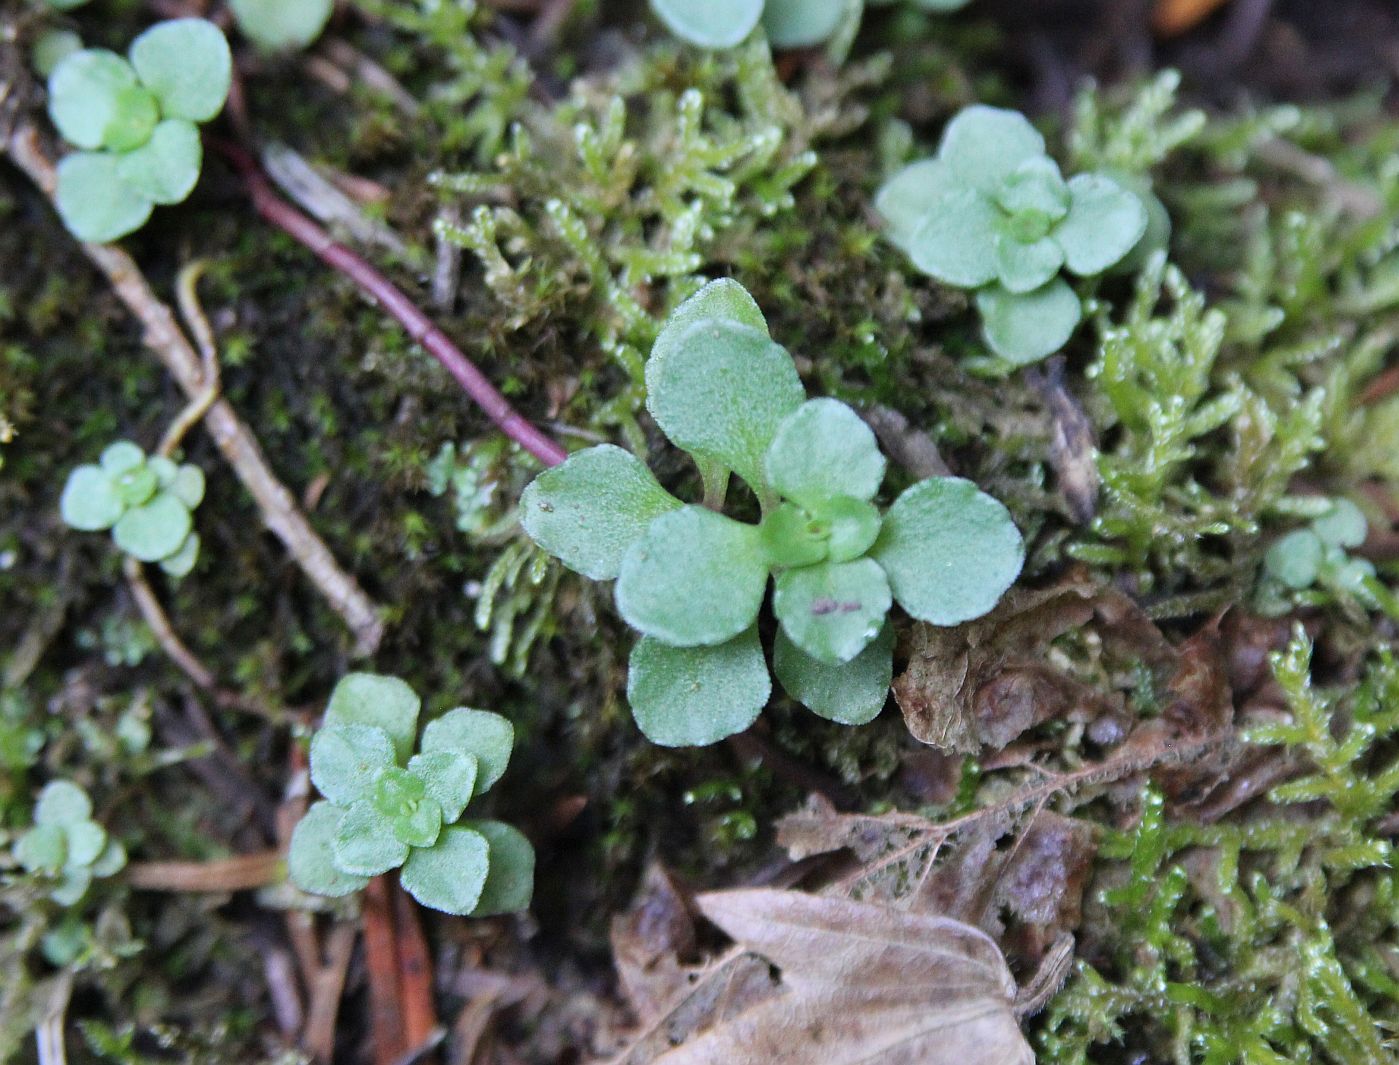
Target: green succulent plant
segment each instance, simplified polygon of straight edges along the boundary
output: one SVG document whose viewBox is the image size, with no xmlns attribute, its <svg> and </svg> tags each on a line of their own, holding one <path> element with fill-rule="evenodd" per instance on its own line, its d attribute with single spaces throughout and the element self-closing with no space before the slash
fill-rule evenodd
<svg viewBox="0 0 1399 1065">
<path fill-rule="evenodd" d="M 80 901 L 95 878 L 112 876 L 123 868 L 126 862 L 126 853 L 119 841 L 111 838 L 105 829 L 91 818 L 92 804 L 85 790 L 72 782 L 60 780 L 48 783 L 40 794 L 34 810 L 34 825 L 16 840 L 13 856 L 26 871 L 53 879 L 56 883 L 49 895 L 62 906 L 71 906 Z"/>
<path fill-rule="evenodd" d="M 1264 574 L 1290 593 L 1303 593 L 1318 585 L 1367 601 L 1370 597 L 1368 586 L 1376 577 L 1376 569 L 1369 560 L 1350 557 L 1346 550 L 1364 544 L 1368 531 L 1368 522 L 1358 506 L 1346 499 L 1336 499 L 1306 527 L 1287 533 L 1271 545 L 1264 558 Z"/>
<path fill-rule="evenodd" d="M 198 180 L 203 156 L 198 124 L 213 119 L 223 107 L 231 83 L 232 57 L 223 34 L 212 22 L 194 17 L 161 22 L 134 39 L 126 58 L 105 49 L 83 48 L 64 57 L 48 76 L 49 114 L 61 135 L 78 150 L 59 163 L 56 202 L 65 225 L 77 238 L 94 243 L 116 240 L 142 227 L 156 206 L 179 203 L 188 197 Z"/>
<path fill-rule="evenodd" d="M 180 465 L 162 456 L 147 456 L 139 446 L 129 441 L 118 441 L 104 450 L 97 464 L 80 465 L 70 473 L 60 499 L 60 514 L 67 525 L 79 531 L 111 531 L 115 546 L 143 563 L 158 563 L 170 576 L 183 577 L 192 570 L 198 558 L 200 538 L 193 530 L 193 511 L 203 499 L 206 481 L 202 470 L 191 464 Z"/>
<path fill-rule="evenodd" d="M 772 686 L 756 626 L 770 577 L 774 581 L 773 610 L 779 622 L 772 665 L 786 692 L 820 715 L 850 725 L 876 717 L 886 701 L 892 671 L 893 629 L 885 617 L 895 601 L 916 619 L 951 626 L 988 612 L 1019 574 L 1023 560 L 1023 539 L 1005 508 L 968 481 L 951 477 L 926 479 L 905 490 L 882 515 L 875 502 L 887 465 L 873 434 L 851 408 L 833 399 L 807 399 L 791 355 L 771 339 L 760 308 L 739 283 L 726 280 L 711 283 L 676 310 L 658 337 L 646 367 L 649 411 L 665 434 L 699 463 L 711 505 L 721 508 L 731 471 L 751 486 L 763 506 L 760 524 L 743 523 L 707 506 L 687 505 L 663 489 L 640 459 L 613 445 L 590 447 L 536 478 L 521 497 L 521 524 L 534 541 L 570 568 L 595 580 L 614 580 L 618 613 L 642 635 L 631 655 L 627 695 L 639 727 L 655 743 L 671 746 L 710 744 L 750 726 L 768 700 Z"/>
<path fill-rule="evenodd" d="M 848 20 L 857 19 L 866 3 L 886 5 L 897 0 L 651 0 L 653 10 L 672 33 L 688 42 L 704 48 L 720 49 L 738 46 L 760 23 L 771 45 L 781 48 L 811 47 L 824 43 L 835 35 Z M 932 11 L 950 11 L 965 6 L 970 0 L 912 0 L 916 7 Z"/>
<path fill-rule="evenodd" d="M 880 190 L 875 201 L 892 242 L 907 254 L 918 269 L 948 285 L 974 290 L 988 346 L 1000 357 L 1016 365 L 1032 363 L 1057 351 L 1067 342 L 1083 315 L 1080 299 L 1061 272 L 1083 277 L 1100 275 L 1126 259 L 1146 236 L 1150 214 L 1143 198 L 1106 173 L 1090 172 L 1064 179 L 1056 162 L 1046 154 L 1043 136 L 1019 113 L 975 104 L 959 112 L 946 127 L 936 157 L 916 162 L 896 173 Z"/>
<path fill-rule="evenodd" d="M 298 49 L 306 47 L 319 37 L 330 19 L 334 6 L 333 0 L 230 0 L 230 9 L 241 32 L 260 47 L 270 50 Z"/>
<path fill-rule="evenodd" d="M 313 804 L 293 832 L 288 859 L 292 883 L 311 893 L 338 898 L 362 888 L 371 878 L 401 867 L 401 886 L 423 905 L 454 915 L 484 916 L 526 909 L 533 890 L 534 851 L 527 839 L 512 826 L 493 820 L 462 819 L 468 802 L 490 789 L 506 770 L 515 738 L 509 720 L 488 711 L 460 707 L 426 724 L 415 754 L 420 699 L 405 682 L 395 677 L 358 673 L 345 676 L 333 690 L 321 729 L 316 732 L 310 746 L 310 779 L 326 800 Z"/>
</svg>

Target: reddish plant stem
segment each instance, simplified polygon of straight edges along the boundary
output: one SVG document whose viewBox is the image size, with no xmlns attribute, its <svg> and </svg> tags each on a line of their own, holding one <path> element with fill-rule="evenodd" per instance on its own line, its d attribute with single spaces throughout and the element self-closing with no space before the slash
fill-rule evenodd
<svg viewBox="0 0 1399 1065">
<path fill-rule="evenodd" d="M 401 1007 L 399 956 L 390 881 L 381 875 L 371 880 L 364 889 L 361 913 L 370 1004 L 370 1023 L 375 1065 L 393 1065 L 409 1047 Z"/>
<path fill-rule="evenodd" d="M 401 886 L 395 883 L 392 889 L 397 940 L 399 979 L 406 1043 L 409 1048 L 417 1048 L 427 1044 L 439 1026 L 433 999 L 433 972 L 431 956 L 415 905 Z"/>
<path fill-rule="evenodd" d="M 437 360 L 500 430 L 548 467 L 559 465 L 568 456 L 564 448 L 521 416 L 491 382 L 457 346 L 404 292 L 355 252 L 333 240 L 325 230 L 277 195 L 253 158 L 242 148 L 225 142 L 214 145 L 240 171 L 257 211 L 264 219 L 302 244 L 330 267 L 345 276 L 403 326 L 411 338 Z"/>
</svg>

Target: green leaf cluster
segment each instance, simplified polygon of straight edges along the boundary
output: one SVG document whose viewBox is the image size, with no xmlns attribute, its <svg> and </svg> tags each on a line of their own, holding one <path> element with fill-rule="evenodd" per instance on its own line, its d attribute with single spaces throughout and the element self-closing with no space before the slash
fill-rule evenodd
<svg viewBox="0 0 1399 1065">
<path fill-rule="evenodd" d="M 179 578 L 191 572 L 198 558 L 200 538 L 193 530 L 192 511 L 201 503 L 206 489 L 203 471 L 191 464 L 179 465 L 164 456 L 147 456 L 139 446 L 129 441 L 118 441 L 104 450 L 98 464 L 80 465 L 70 473 L 60 499 L 60 514 L 67 525 L 81 531 L 111 530 L 115 546 L 143 563 L 159 563 L 168 574 Z"/>
<path fill-rule="evenodd" d="M 291 880 L 305 891 L 336 898 L 361 889 L 371 878 L 401 867 L 401 885 L 423 905 L 454 915 L 482 916 L 519 911 L 528 906 L 533 887 L 534 852 L 521 832 L 502 822 L 462 817 L 469 802 L 489 790 L 507 769 L 515 734 L 509 721 L 493 712 L 459 707 L 428 723 L 415 750 L 420 699 L 404 681 L 394 677 L 355 672 L 344 677 L 332 692 L 322 727 L 313 736 L 310 749 L 310 780 L 326 799 L 311 806 L 293 833 L 288 860 Z"/>
<path fill-rule="evenodd" d="M 120 842 L 110 837 L 107 831 L 92 819 L 92 804 L 85 790 L 70 781 L 56 780 L 46 785 L 40 794 L 33 812 L 34 825 L 14 843 L 14 857 L 26 871 L 43 876 L 54 883 L 49 896 L 62 906 L 73 906 L 81 900 L 95 878 L 113 876 L 126 864 L 126 853 Z"/>
<path fill-rule="evenodd" d="M 946 127 L 936 157 L 916 162 L 899 171 L 880 190 L 875 205 L 887 224 L 889 237 L 919 269 L 946 284 L 975 291 L 987 344 L 1000 357 L 1018 366 L 1045 358 L 1065 345 L 1082 317 L 1082 302 L 1060 271 L 1081 277 L 1098 276 L 1123 261 L 1147 236 L 1149 216 L 1143 197 L 1106 172 L 1081 173 L 1065 181 L 1056 162 L 1047 155 L 1043 136 L 1019 113 L 975 104 L 958 113 Z"/>
<path fill-rule="evenodd" d="M 300 49 L 307 47 L 322 33 L 334 10 L 334 0 L 230 0 L 229 7 L 241 32 L 256 44 L 268 50 Z"/>
<path fill-rule="evenodd" d="M 642 461 L 620 448 L 606 444 L 581 451 L 537 478 L 521 497 L 521 521 L 528 535 L 567 566 L 595 580 L 614 580 L 617 610 L 642 636 L 632 653 L 627 696 L 642 732 L 667 746 L 710 744 L 750 726 L 770 696 L 770 683 L 756 624 L 772 578 L 772 607 L 779 623 L 772 666 L 787 692 L 821 715 L 847 724 L 867 723 L 883 708 L 891 677 L 893 634 L 885 616 L 895 601 L 916 619 L 951 626 L 988 612 L 1021 571 L 1022 537 L 1004 506 L 961 478 L 929 478 L 906 489 L 883 515 L 874 503 L 887 466 L 872 432 L 851 408 L 833 399 L 808 400 L 790 354 L 772 340 L 760 309 L 739 283 L 727 279 L 710 284 L 676 310 L 660 333 L 647 364 L 648 409 L 666 436 L 695 460 L 706 484 L 706 505 L 687 505 L 664 490 Z M 722 512 L 731 473 L 739 477 L 758 495 L 764 516 L 759 524 L 740 522 Z"/>
<path fill-rule="evenodd" d="M 1335 499 L 1304 528 L 1294 530 L 1275 540 L 1264 556 L 1264 574 L 1276 585 L 1291 593 L 1304 592 L 1318 584 L 1347 595 L 1368 599 L 1368 586 L 1376 577 L 1376 568 L 1368 559 L 1350 557 L 1346 550 L 1364 544 L 1369 528 L 1364 513 L 1350 499 Z"/>
<path fill-rule="evenodd" d="M 897 0 L 710 0 L 701 4 L 690 0 L 651 0 L 652 9 L 667 28 L 678 37 L 700 47 L 714 49 L 731 48 L 743 42 L 760 25 L 771 44 L 779 48 L 802 48 L 820 45 L 830 40 L 848 25 L 858 24 L 864 5 L 884 6 Z M 945 12 L 962 8 L 970 0 L 914 0 L 914 6 L 929 11 Z"/>
<path fill-rule="evenodd" d="M 56 202 L 66 227 L 82 241 L 112 242 L 142 227 L 156 205 L 176 204 L 186 199 L 198 181 L 203 157 L 198 124 L 212 120 L 224 106 L 231 80 L 232 58 L 223 33 L 211 21 L 184 17 L 160 23 L 135 38 L 125 58 L 106 49 L 81 49 L 63 58 L 48 79 L 49 113 L 61 135 L 78 149 L 59 163 Z"/>
</svg>

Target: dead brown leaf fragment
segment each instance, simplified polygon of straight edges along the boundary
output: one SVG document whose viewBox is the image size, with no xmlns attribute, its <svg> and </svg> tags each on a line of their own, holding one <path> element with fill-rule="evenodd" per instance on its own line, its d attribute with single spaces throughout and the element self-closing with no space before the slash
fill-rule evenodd
<svg viewBox="0 0 1399 1065">
<path fill-rule="evenodd" d="M 783 992 L 657 1058 L 657 1065 L 937 1065 L 1032 1065 L 1034 1057 L 1013 1013 L 1017 986 L 996 943 L 980 930 L 946 917 L 915 914 L 867 903 L 787 891 L 751 889 L 701 895 L 697 901 L 704 914 L 746 949 L 781 967 Z"/>
</svg>

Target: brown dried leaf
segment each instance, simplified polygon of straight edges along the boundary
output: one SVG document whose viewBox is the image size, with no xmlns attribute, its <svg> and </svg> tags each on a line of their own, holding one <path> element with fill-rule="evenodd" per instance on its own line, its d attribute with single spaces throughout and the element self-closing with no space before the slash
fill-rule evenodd
<svg viewBox="0 0 1399 1065">
<path fill-rule="evenodd" d="M 640 1020 L 645 1023 L 653 1022 L 688 984 L 688 975 L 680 960 L 693 951 L 695 944 L 694 923 L 687 900 L 663 867 L 657 863 L 650 865 L 631 910 L 613 919 L 610 935 L 615 963 L 622 988 L 629 1003 Z"/>
<path fill-rule="evenodd" d="M 996 899 L 1019 921 L 1019 944 L 1016 953 L 1022 952 L 1029 957 L 1039 957 L 1066 933 L 1077 930 L 1082 920 L 1083 899 L 1096 851 L 1092 829 L 1087 823 L 1048 811 L 1041 811 L 1025 830 L 1000 877 Z"/>
<path fill-rule="evenodd" d="M 945 917 L 914 914 L 866 903 L 793 892 L 758 889 L 707 894 L 697 900 L 703 912 L 741 945 L 782 968 L 784 994 L 764 1002 L 659 1057 L 657 1065 L 873 1065 L 1033 1065 L 1034 1056 L 1012 1012 L 1017 988 L 998 946 L 980 930 Z"/>
</svg>

